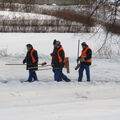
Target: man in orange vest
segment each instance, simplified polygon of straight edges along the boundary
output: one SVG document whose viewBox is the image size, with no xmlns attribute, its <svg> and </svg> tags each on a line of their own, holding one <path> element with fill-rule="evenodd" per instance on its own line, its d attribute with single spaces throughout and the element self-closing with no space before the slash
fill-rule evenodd
<svg viewBox="0 0 120 120">
<path fill-rule="evenodd" d="M 85 43 L 87 42 L 84 42 L 81 44 L 82 48 L 81 56 L 79 57 L 78 57 L 77 61 L 80 61 L 80 63 L 79 76 L 78 81 L 81 82 L 83 77 L 83 72 L 85 68 L 86 71 L 87 81 L 90 82 L 90 67 L 92 60 L 92 51 L 90 47 Z"/>
<path fill-rule="evenodd" d="M 52 53 L 52 57 L 55 59 L 52 60 L 52 64 L 54 75 L 54 80 L 58 82 L 62 81 L 63 80 L 67 82 L 70 82 L 70 79 L 64 74 L 63 74 L 62 70 L 64 66 L 65 54 L 65 53 L 62 47 L 60 42 L 59 41 L 55 41 L 54 48 L 55 49 L 53 55 Z"/>
<path fill-rule="evenodd" d="M 28 51 L 24 60 L 23 59 L 23 64 L 27 63 L 25 64 L 27 64 L 27 68 L 25 69 L 29 70 L 29 76 L 27 81 L 25 82 L 29 82 L 38 81 L 38 80 L 35 70 L 39 69 L 38 68 L 38 55 L 36 50 L 32 48 L 34 47 L 30 44 L 27 44 L 26 46 Z"/>
</svg>

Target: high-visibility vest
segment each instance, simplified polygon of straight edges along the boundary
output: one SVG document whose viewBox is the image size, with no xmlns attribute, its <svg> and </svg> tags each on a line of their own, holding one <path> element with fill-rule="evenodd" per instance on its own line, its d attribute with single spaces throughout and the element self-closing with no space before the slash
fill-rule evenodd
<svg viewBox="0 0 120 120">
<path fill-rule="evenodd" d="M 33 56 L 33 52 L 37 50 L 33 49 L 32 48 L 30 55 L 31 53 L 32 62 L 35 63 L 36 61 L 34 57 Z"/>
<path fill-rule="evenodd" d="M 86 55 L 88 49 L 91 49 L 88 47 L 84 50 L 82 50 L 81 57 L 79 58 L 83 58 L 87 57 L 87 53 Z M 92 62 L 92 58 L 88 59 L 90 60 L 86 60 L 83 62 L 91 63 Z"/>
<path fill-rule="evenodd" d="M 64 53 L 64 59 L 63 63 L 65 60 L 65 53 L 63 48 L 61 47 L 60 47 L 57 53 L 60 64 L 62 62 L 62 58 L 61 58 L 59 53 L 62 49 Z"/>
</svg>

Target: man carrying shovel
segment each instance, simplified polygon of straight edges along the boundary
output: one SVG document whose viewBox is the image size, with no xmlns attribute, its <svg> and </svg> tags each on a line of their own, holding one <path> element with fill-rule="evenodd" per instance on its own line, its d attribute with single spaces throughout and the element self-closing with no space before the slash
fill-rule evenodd
<svg viewBox="0 0 120 120">
<path fill-rule="evenodd" d="M 90 47 L 85 43 L 87 42 L 84 42 L 81 44 L 82 48 L 81 56 L 79 57 L 78 57 L 77 61 L 80 61 L 80 64 L 78 64 L 79 67 L 76 67 L 76 70 L 79 68 L 79 75 L 78 82 L 82 82 L 83 74 L 84 70 L 86 70 L 87 82 L 90 82 L 90 66 L 92 62 L 92 51 Z"/>
<path fill-rule="evenodd" d="M 38 81 L 37 75 L 35 71 L 36 70 L 38 70 L 38 55 L 36 50 L 32 48 L 34 47 L 30 44 L 28 44 L 26 45 L 27 49 L 27 53 L 25 59 L 23 60 L 23 64 L 27 63 L 26 64 L 26 69 L 29 70 L 29 76 L 27 81 L 25 82 L 31 82 Z"/>
</svg>

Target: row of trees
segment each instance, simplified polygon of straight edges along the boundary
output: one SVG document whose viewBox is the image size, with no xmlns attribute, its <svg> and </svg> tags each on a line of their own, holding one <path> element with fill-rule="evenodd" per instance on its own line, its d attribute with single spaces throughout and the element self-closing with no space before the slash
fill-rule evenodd
<svg viewBox="0 0 120 120">
<path fill-rule="evenodd" d="M 78 31 L 80 32 L 84 32 L 84 29 L 81 24 L 72 22 L 71 21 L 67 21 L 58 19 L 48 19 L 44 20 L 40 19 L 25 19 L 24 17 L 20 18 L 14 17 L 14 19 L 1 19 L 0 22 L 0 32 L 63 32 L 61 33 L 65 32 L 69 32 L 72 33 L 70 32 L 77 33 Z"/>
<path fill-rule="evenodd" d="M 0 2 L 5 3 L 16 3 L 29 4 L 50 4 L 50 5 L 54 3 L 58 5 L 72 5 L 85 4 L 90 4 L 91 2 L 91 0 L 0 0 Z"/>
</svg>

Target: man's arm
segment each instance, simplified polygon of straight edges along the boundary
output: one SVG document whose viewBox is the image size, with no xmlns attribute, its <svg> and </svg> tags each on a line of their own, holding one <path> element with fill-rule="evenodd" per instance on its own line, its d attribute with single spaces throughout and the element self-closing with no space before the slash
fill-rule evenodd
<svg viewBox="0 0 120 120">
<path fill-rule="evenodd" d="M 24 64 L 28 61 L 26 61 L 26 56 L 23 61 L 23 65 Z"/>
</svg>

